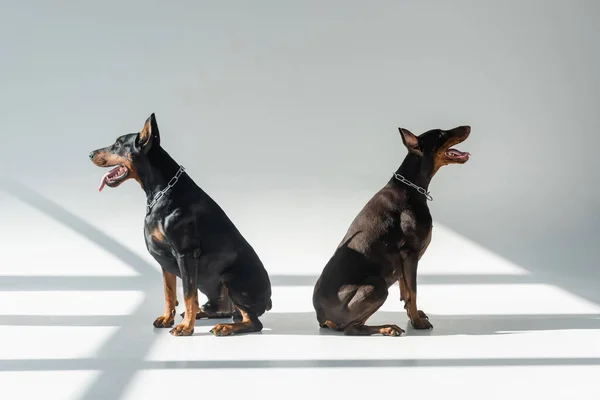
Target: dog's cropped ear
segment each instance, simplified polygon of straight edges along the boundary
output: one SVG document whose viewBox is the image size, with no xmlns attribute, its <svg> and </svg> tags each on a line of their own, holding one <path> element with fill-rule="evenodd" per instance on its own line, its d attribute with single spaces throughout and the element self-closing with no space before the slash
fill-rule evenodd
<svg viewBox="0 0 600 400">
<path fill-rule="evenodd" d="M 156 146 L 160 145 L 160 135 L 154 112 L 147 119 L 144 124 L 144 126 L 141 131 L 138 135 L 138 146 L 146 151 L 148 151 L 152 146 Z"/>
<path fill-rule="evenodd" d="M 423 154 L 419 146 L 418 137 L 408 130 L 400 127 L 398 129 L 401 135 L 403 143 L 408 150 L 410 152 L 417 155 L 422 156 Z"/>
</svg>

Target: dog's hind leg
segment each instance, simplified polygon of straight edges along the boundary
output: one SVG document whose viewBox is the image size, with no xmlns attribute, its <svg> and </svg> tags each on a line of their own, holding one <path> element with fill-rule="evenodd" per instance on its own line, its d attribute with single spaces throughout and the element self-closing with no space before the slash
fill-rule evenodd
<svg viewBox="0 0 600 400">
<path fill-rule="evenodd" d="M 232 323 L 220 324 L 215 325 L 209 332 L 212 333 L 216 336 L 228 336 L 236 334 L 248 333 L 255 332 L 259 332 L 262 330 L 263 326 L 256 314 L 242 310 L 240 308 L 241 321 Z"/>
<path fill-rule="evenodd" d="M 431 329 L 433 327 L 425 313 L 417 308 L 417 267 L 419 257 L 417 253 L 410 252 L 402 254 L 402 275 L 398 278 L 401 296 L 400 299 L 404 301 L 406 310 L 412 326 L 416 329 Z"/>
<path fill-rule="evenodd" d="M 359 286 L 351 300 L 347 303 L 345 312 L 349 313 L 352 319 L 350 323 L 345 324 L 344 333 L 346 335 L 352 336 L 381 334 L 385 336 L 399 336 L 405 331 L 398 326 L 392 324 L 372 326 L 365 325 L 365 323 L 384 303 L 388 295 L 387 285 L 383 279 L 375 276 Z"/>
<path fill-rule="evenodd" d="M 197 315 L 196 319 L 206 318 L 210 319 L 215 318 L 228 318 L 233 316 L 234 312 L 233 304 L 227 294 L 225 287 L 219 282 L 217 292 L 214 294 L 210 294 L 206 303 L 200 307 L 200 310 Z"/>
<path fill-rule="evenodd" d="M 196 315 L 196 320 L 205 319 L 212 319 L 229 318 L 237 315 L 232 303 L 228 297 L 223 287 L 220 283 L 207 285 L 203 282 L 199 283 L 208 298 L 205 304 L 200 307 L 198 300 L 198 294 L 196 291 L 195 301 L 199 310 Z M 180 315 L 185 318 L 185 311 Z"/>
<path fill-rule="evenodd" d="M 240 277 L 236 277 L 227 281 L 224 285 L 228 298 L 232 301 L 239 315 L 234 314 L 234 323 L 216 324 L 210 332 L 217 336 L 227 336 L 244 333 L 259 332 L 264 328 L 258 317 L 265 312 L 270 300 L 263 297 L 263 293 L 254 288 L 252 282 Z"/>
</svg>

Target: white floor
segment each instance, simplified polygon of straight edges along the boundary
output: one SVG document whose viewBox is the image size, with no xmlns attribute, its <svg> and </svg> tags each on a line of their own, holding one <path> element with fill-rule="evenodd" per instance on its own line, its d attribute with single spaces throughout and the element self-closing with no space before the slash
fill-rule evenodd
<svg viewBox="0 0 600 400">
<path fill-rule="evenodd" d="M 3 206 L 11 210 L 0 232 L 0 386 L 4 398 L 33 399 L 105 399 L 212 398 L 235 396 L 255 399 L 355 399 L 368 397 L 401 398 L 521 399 L 599 399 L 600 391 L 600 306 L 563 290 L 558 283 L 540 281 L 525 270 L 436 224 L 433 243 L 422 263 L 419 278 L 419 307 L 429 314 L 435 329 L 422 333 L 409 328 L 394 286 L 387 302 L 371 321 L 407 326 L 404 337 L 347 337 L 318 329 L 311 305 L 312 284 L 331 248 L 324 245 L 295 263 L 289 238 L 272 239 L 279 251 L 263 254 L 273 282 L 273 309 L 263 317 L 265 328 L 262 334 L 222 338 L 207 334 L 215 321 L 199 321 L 194 337 L 176 338 L 151 326 L 162 310 L 162 283 L 158 270 L 143 248 L 140 224 L 120 218 L 86 219 L 37 194 L 15 187 L 11 196 L 0 193 Z M 342 217 L 337 229 L 327 234 L 326 244 L 335 243 L 345 222 Z M 247 230 L 252 238 L 265 232 Z"/>
</svg>

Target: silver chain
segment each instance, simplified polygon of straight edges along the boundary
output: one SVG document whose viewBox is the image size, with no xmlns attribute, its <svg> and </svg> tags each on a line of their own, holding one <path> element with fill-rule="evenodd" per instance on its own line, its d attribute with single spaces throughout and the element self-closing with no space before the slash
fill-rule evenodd
<svg viewBox="0 0 600 400">
<path fill-rule="evenodd" d="M 155 194 L 150 204 L 147 205 L 147 211 L 149 212 L 154 205 L 155 205 L 158 200 L 163 197 L 165 193 L 177 183 L 180 177 L 186 169 L 182 166 L 181 165 L 179 169 L 177 172 L 174 177 L 170 180 L 165 188 Z"/>
<path fill-rule="evenodd" d="M 416 189 L 417 191 L 426 197 L 428 201 L 433 201 L 433 199 L 431 195 L 423 188 L 416 185 L 405 178 L 401 175 L 397 173 L 394 173 L 394 177 L 401 182 Z"/>
</svg>

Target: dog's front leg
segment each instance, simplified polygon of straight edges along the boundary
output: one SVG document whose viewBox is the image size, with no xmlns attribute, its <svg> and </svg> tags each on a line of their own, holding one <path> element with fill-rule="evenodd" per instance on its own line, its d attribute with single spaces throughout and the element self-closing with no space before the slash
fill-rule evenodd
<svg viewBox="0 0 600 400">
<path fill-rule="evenodd" d="M 398 280 L 400 288 L 401 298 L 405 303 L 405 307 L 412 326 L 416 329 L 430 329 L 434 327 L 429 321 L 427 315 L 422 311 L 417 309 L 417 268 L 419 260 L 419 256 L 417 252 L 411 251 L 401 251 L 402 273 Z"/>
<path fill-rule="evenodd" d="M 154 321 L 154 327 L 159 328 L 168 328 L 173 326 L 177 303 L 176 296 L 176 275 L 166 271 L 163 267 L 162 271 L 163 275 L 163 281 L 165 300 L 165 308 L 163 314 Z"/>
<path fill-rule="evenodd" d="M 170 333 L 175 336 L 188 336 L 193 334 L 196 319 L 196 315 L 199 309 L 197 299 L 198 281 L 198 270 L 199 256 L 196 251 L 176 256 L 181 275 L 183 289 L 185 310 L 185 316 L 181 323 L 173 328 Z"/>
</svg>

